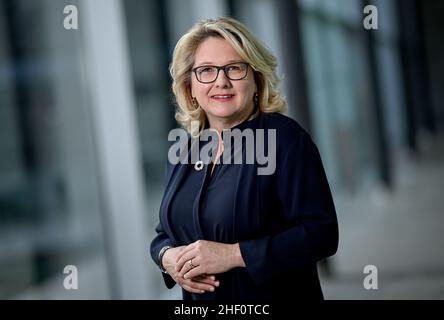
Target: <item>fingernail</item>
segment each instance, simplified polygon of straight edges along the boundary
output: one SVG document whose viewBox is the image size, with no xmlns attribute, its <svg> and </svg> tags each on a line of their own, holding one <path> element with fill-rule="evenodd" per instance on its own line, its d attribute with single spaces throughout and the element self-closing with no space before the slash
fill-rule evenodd
<svg viewBox="0 0 444 320">
<path fill-rule="evenodd" d="M 215 284 L 217 286 L 219 286 L 220 282 L 219 284 L 219 281 L 216 281 Z"/>
<path fill-rule="evenodd" d="M 212 292 L 215 290 L 214 287 L 211 287 L 210 290 Z"/>
</svg>

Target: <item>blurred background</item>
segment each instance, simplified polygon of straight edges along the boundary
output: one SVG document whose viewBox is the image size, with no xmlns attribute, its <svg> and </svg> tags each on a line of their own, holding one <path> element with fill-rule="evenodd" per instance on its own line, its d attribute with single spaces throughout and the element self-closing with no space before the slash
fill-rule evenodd
<svg viewBox="0 0 444 320">
<path fill-rule="evenodd" d="M 149 244 L 154 235 L 162 193 L 169 130 L 176 127 L 168 68 L 175 43 L 196 21 L 216 16 L 231 16 L 245 23 L 278 57 L 282 89 L 289 103 L 288 115 L 298 121 L 310 132 L 319 148 L 333 193 L 340 225 L 340 246 L 335 256 L 318 264 L 326 299 L 444 299 L 444 293 L 444 58 L 444 0 L 383 0 L 379 1 L 337 0 L 0 0 L 0 299 L 181 299 L 178 287 L 167 291 L 158 268 L 149 257 Z M 66 265 L 75 265 L 78 271 L 78 290 L 66 290 L 63 285 Z M 73 4 L 78 10 L 78 29 L 64 29 L 64 7 Z M 369 4 L 377 7 L 377 29 L 364 29 L 364 7 Z M 367 290 L 364 286 L 366 265 L 377 267 L 377 289 Z"/>
</svg>

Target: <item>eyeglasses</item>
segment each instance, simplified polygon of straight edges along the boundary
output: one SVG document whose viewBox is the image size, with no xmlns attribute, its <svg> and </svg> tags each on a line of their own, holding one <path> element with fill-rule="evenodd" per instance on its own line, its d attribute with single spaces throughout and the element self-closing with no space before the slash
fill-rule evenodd
<svg viewBox="0 0 444 320">
<path fill-rule="evenodd" d="M 217 78 L 220 70 L 223 70 L 227 78 L 231 80 L 242 80 L 247 76 L 248 72 L 248 68 L 249 64 L 244 62 L 237 62 L 235 63 L 228 64 L 224 66 L 214 66 L 208 65 L 204 66 L 200 66 L 192 69 L 192 72 L 194 72 L 198 81 L 202 83 L 210 83 L 215 82 Z"/>
</svg>

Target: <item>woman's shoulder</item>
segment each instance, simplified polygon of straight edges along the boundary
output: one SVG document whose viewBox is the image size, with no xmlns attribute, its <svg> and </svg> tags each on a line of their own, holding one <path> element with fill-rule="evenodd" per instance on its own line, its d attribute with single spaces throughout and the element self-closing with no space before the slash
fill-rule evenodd
<svg viewBox="0 0 444 320">
<path fill-rule="evenodd" d="M 263 113 L 262 116 L 264 120 L 264 126 L 268 129 L 276 129 L 277 135 L 282 139 L 288 138 L 293 140 L 295 138 L 301 136 L 309 136 L 306 130 L 300 125 L 298 121 L 288 116 L 281 113 L 274 112 L 272 113 Z"/>
<path fill-rule="evenodd" d="M 318 153 L 316 144 L 314 142 L 309 132 L 308 132 L 295 120 L 285 115 L 278 113 L 269 113 L 267 114 L 263 114 L 265 127 L 269 129 L 276 129 L 276 145 L 277 157 L 288 157 L 290 156 L 298 159 L 302 159 L 306 156 L 311 156 Z"/>
</svg>

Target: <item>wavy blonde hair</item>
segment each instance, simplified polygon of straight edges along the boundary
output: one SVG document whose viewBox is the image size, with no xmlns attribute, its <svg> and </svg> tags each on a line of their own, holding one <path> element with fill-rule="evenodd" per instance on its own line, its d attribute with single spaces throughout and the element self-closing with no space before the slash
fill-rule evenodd
<svg viewBox="0 0 444 320">
<path fill-rule="evenodd" d="M 199 122 L 199 131 L 204 128 L 206 121 L 206 116 L 202 108 L 195 108 L 191 94 L 191 70 L 195 61 L 195 53 L 200 43 L 210 37 L 220 37 L 228 41 L 245 62 L 249 63 L 253 70 L 258 94 L 258 107 L 250 119 L 255 117 L 261 112 L 284 112 L 287 108 L 287 104 L 278 89 L 279 80 L 276 73 L 277 59 L 266 46 L 259 41 L 244 25 L 232 18 L 222 17 L 215 19 L 210 19 L 198 22 L 184 35 L 180 38 L 175 47 L 172 62 L 170 66 L 170 73 L 173 81 L 172 90 L 176 99 L 177 106 L 175 118 L 187 131 L 191 133 L 191 124 L 194 120 Z"/>
</svg>

